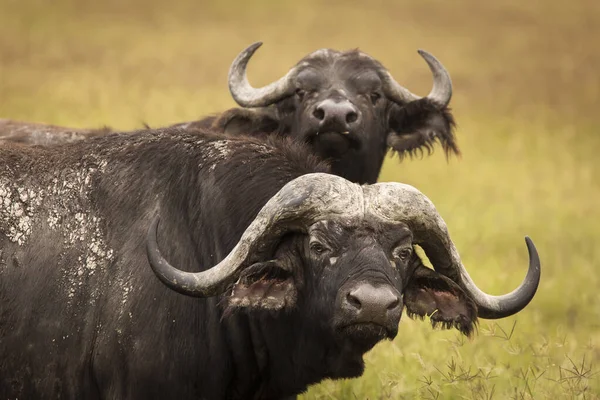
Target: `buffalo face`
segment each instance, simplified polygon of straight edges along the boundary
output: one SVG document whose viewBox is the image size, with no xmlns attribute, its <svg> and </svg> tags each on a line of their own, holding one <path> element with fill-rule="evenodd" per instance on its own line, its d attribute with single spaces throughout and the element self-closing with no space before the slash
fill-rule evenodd
<svg viewBox="0 0 600 400">
<path fill-rule="evenodd" d="M 335 367 L 332 373 L 334 377 L 354 377 L 362 374 L 364 369 L 363 355 L 381 340 L 392 339 L 397 335 L 399 322 L 405 306 L 411 317 L 431 315 L 432 323 L 447 327 L 455 327 L 467 334 L 471 333 L 477 320 L 477 308 L 472 299 L 456 285 L 447 284 L 442 275 L 425 267 L 415 252 L 412 232 L 406 223 L 357 223 L 344 219 L 318 221 L 308 227 L 306 234 L 293 234 L 282 239 L 270 261 L 256 263 L 243 271 L 226 299 L 226 313 L 244 312 L 248 313 L 281 312 L 295 320 L 309 320 L 300 330 L 311 330 L 324 342 L 331 341 L 331 347 L 338 349 L 342 362 L 334 363 Z"/>
<path fill-rule="evenodd" d="M 318 50 L 303 58 L 282 78 L 265 87 L 257 89 L 250 86 L 246 78 L 246 65 L 260 44 L 254 44 L 240 54 L 233 63 L 230 72 L 229 85 L 233 98 L 245 109 L 234 109 L 224 113 L 214 122 L 217 127 L 227 132 L 242 133 L 271 131 L 289 135 L 310 143 L 321 157 L 331 160 L 333 172 L 357 183 L 372 183 L 376 181 L 384 157 L 388 149 L 396 151 L 401 157 L 424 151 L 431 152 L 436 141 L 440 142 L 447 154 L 459 152 L 453 132 L 454 123 L 448 107 L 452 91 L 450 77 L 440 62 L 427 52 L 420 52 L 427 62 L 434 75 L 434 87 L 427 97 L 416 96 L 396 82 L 380 62 L 357 50 L 343 52 L 327 49 Z"/>
<path fill-rule="evenodd" d="M 412 235 L 406 226 L 398 225 L 352 226 L 352 224 L 332 221 L 323 221 L 310 226 L 306 247 L 308 269 L 311 273 L 309 282 L 313 289 L 307 301 L 309 309 L 320 309 L 322 321 L 331 321 L 330 329 L 338 338 L 363 353 L 371 348 L 379 341 L 386 338 L 391 339 L 396 336 L 403 307 L 402 295 L 404 284 L 411 273 Z"/>
</svg>

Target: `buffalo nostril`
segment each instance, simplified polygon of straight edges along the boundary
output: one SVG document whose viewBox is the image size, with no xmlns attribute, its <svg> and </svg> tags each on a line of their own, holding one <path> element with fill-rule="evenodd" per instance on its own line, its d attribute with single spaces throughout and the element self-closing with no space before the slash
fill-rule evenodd
<svg viewBox="0 0 600 400">
<path fill-rule="evenodd" d="M 400 298 L 398 297 L 396 297 L 395 300 L 394 300 L 388 305 L 387 310 L 392 310 L 398 307 L 400 303 Z"/>
<path fill-rule="evenodd" d="M 352 294 L 353 293 L 348 293 L 346 297 L 348 303 L 354 307 L 355 308 L 359 310 L 361 309 L 362 305 L 359 299 Z"/>
<path fill-rule="evenodd" d="M 317 119 L 322 121 L 325 117 L 325 113 L 323 109 L 319 108 L 316 108 L 313 112 L 313 116 Z"/>
<path fill-rule="evenodd" d="M 351 123 L 355 122 L 358 118 L 358 114 L 355 112 L 351 112 L 346 115 L 346 121 L 347 123 Z"/>
</svg>

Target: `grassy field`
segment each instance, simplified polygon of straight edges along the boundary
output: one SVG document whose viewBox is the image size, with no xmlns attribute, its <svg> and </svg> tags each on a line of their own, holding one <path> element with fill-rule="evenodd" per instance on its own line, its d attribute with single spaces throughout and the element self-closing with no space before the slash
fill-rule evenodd
<svg viewBox="0 0 600 400">
<path fill-rule="evenodd" d="M 234 56 L 252 41 L 265 41 L 248 70 L 252 84 L 261 85 L 277 78 L 306 53 L 325 46 L 342 49 L 358 47 L 381 60 L 413 92 L 426 94 L 432 78 L 416 50 L 421 47 L 435 54 L 451 72 L 456 90 L 452 104 L 458 123 L 457 135 L 464 156 L 447 161 L 441 151 L 422 159 L 387 161 L 380 180 L 410 182 L 430 197 L 438 207 L 474 280 L 487 292 L 502 293 L 513 289 L 523 278 L 528 261 L 523 235 L 532 236 L 542 257 L 543 275 L 537 297 L 521 314 L 499 321 L 481 321 L 477 336 L 464 340 L 457 332 L 432 330 L 428 323 L 403 318 L 396 340 L 380 344 L 366 356 L 367 371 L 361 379 L 321 383 L 311 388 L 303 399 L 482 399 L 600 398 L 600 119 L 597 108 L 600 104 L 600 2 L 548 0 L 485 2 L 474 0 L 439 1 L 427 0 L 288 2 L 264 0 L 241 2 L 164 1 L 0 0 L 0 117 L 83 127 L 107 125 L 125 129 L 190 120 L 234 105 L 226 86 L 227 69 Z"/>
</svg>

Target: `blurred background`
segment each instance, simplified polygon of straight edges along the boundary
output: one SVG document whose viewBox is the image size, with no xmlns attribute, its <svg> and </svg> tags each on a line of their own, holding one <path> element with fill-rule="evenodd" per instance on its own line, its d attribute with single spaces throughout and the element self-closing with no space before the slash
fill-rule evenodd
<svg viewBox="0 0 600 400">
<path fill-rule="evenodd" d="M 234 106 L 227 88 L 227 71 L 232 60 L 244 47 L 258 40 L 265 42 L 249 64 L 249 80 L 257 87 L 279 78 L 304 55 L 319 48 L 360 49 L 380 60 L 401 83 L 422 96 L 429 92 L 432 80 L 429 70 L 415 50 L 425 48 L 443 62 L 453 79 L 455 93 L 451 104 L 458 124 L 457 134 L 463 157 L 446 160 L 439 148 L 432 156 L 406 160 L 388 159 L 380 180 L 412 183 L 432 199 L 443 217 L 471 275 L 482 289 L 493 294 L 507 293 L 520 283 L 527 268 L 527 253 L 523 236 L 532 236 L 542 257 L 542 281 L 537 296 L 525 310 L 511 318 L 498 321 L 481 320 L 478 334 L 469 341 L 453 331 L 432 330 L 429 323 L 403 317 L 397 339 L 380 344 L 366 356 L 367 370 L 361 379 L 322 383 L 311 388 L 303 399 L 498 398 L 600 398 L 600 112 L 600 2 L 589 0 L 545 0 L 486 2 L 475 0 L 436 1 L 430 0 L 291 2 L 265 0 L 246 1 L 72 0 L 0 0 L 0 117 L 84 128 L 106 125 L 123 130 L 188 121 Z"/>
</svg>

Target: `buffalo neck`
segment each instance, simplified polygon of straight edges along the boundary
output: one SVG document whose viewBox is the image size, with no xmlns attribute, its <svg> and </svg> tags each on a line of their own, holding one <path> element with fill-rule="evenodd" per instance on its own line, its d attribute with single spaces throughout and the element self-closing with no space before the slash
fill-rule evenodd
<svg viewBox="0 0 600 400">
<path fill-rule="evenodd" d="M 189 271 L 206 270 L 221 261 L 233 248 L 264 204 L 288 182 L 302 174 L 326 171 L 326 167 L 299 145 L 287 139 L 272 139 L 271 144 L 242 138 L 229 139 L 207 135 L 182 137 L 161 137 L 159 144 L 149 139 L 142 145 L 135 146 L 135 154 L 124 145 L 118 150 L 127 162 L 120 166 L 114 165 L 111 183 L 123 168 L 130 168 L 140 175 L 139 187 L 128 187 L 127 191 L 146 193 L 142 198 L 116 199 L 120 204 L 105 204 L 106 209 L 139 208 L 160 214 L 159 241 L 162 253 L 176 266 Z M 236 388 L 231 397 L 247 398 L 296 393 L 305 389 L 308 384 L 319 381 L 327 371 L 308 371 L 292 364 L 302 353 L 302 348 L 288 338 L 274 341 L 270 329 L 281 333 L 281 337 L 289 336 L 288 327 L 296 318 L 277 318 L 239 313 L 224 318 L 221 310 L 222 300 L 212 301 L 199 298 L 196 302 L 205 306 L 195 308 L 195 312 L 217 314 L 211 320 L 220 320 L 220 329 L 207 331 L 210 337 L 198 336 L 197 340 L 215 343 L 225 340 L 229 348 L 229 361 L 233 366 L 229 386 Z M 148 222 L 153 215 L 139 214 L 138 221 Z M 149 157 L 155 160 L 149 167 L 144 164 Z M 320 356 L 324 349 L 312 352 Z M 166 156 L 160 151 L 169 148 Z M 313 364 L 305 357 L 306 365 Z M 205 373 L 200 367 L 199 374 Z M 175 293 L 170 296 L 183 296 Z M 304 343 L 312 342 L 307 338 Z"/>
</svg>

